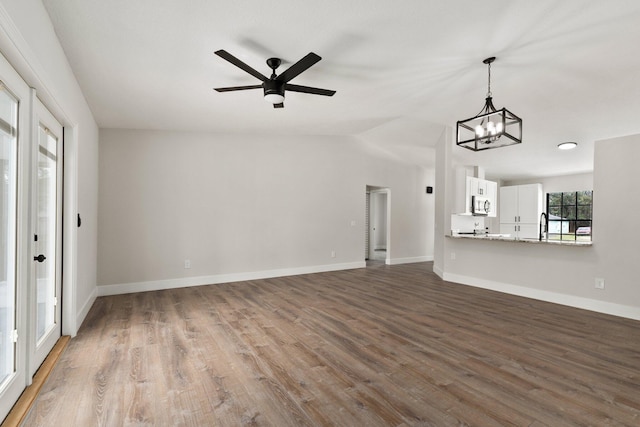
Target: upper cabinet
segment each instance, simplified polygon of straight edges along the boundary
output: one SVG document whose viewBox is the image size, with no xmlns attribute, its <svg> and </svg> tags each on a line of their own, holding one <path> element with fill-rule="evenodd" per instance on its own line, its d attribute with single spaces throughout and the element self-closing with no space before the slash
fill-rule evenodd
<svg viewBox="0 0 640 427">
<path fill-rule="evenodd" d="M 539 230 L 540 217 L 543 211 L 543 197 L 541 184 L 526 184 L 528 185 L 509 186 L 500 188 L 500 233 L 510 234 L 517 238 L 528 238 L 533 239 L 538 238 Z"/>
</svg>

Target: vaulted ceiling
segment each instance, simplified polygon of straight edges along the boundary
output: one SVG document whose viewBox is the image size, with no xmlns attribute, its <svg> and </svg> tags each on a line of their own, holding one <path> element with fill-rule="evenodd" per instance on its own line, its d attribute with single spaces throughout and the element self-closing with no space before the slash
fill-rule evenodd
<svg viewBox="0 0 640 427">
<path fill-rule="evenodd" d="M 546 176 L 591 171 L 593 162 L 593 140 L 640 133 L 640 56 L 636 51 L 640 41 L 640 2 L 633 0 L 592 1 L 580 0 L 513 1 L 509 0 L 336 0 L 222 1 L 200 0 L 43 0 L 72 68 L 100 127 L 205 131 L 227 133 L 291 135 L 352 135 L 410 162 L 429 164 L 433 158 L 433 144 L 447 126 L 454 128 L 456 121 L 473 116 L 482 108 L 487 89 L 487 69 L 481 60 L 492 55 L 498 57 L 492 68 L 492 89 L 495 106 L 506 107 L 524 120 L 522 145 L 476 153 L 453 146 L 454 159 L 463 164 L 482 164 L 488 175 L 514 179 L 535 175 Z M 263 100 L 260 89 L 218 94 L 213 87 L 259 84 L 258 80 L 213 54 L 223 48 L 265 75 L 270 75 L 265 59 L 276 56 L 283 59 L 282 71 L 311 51 L 324 58 L 291 83 L 337 90 L 333 98 L 286 92 L 285 109 L 275 109 Z M 579 142 L 577 150 L 558 152 L 557 143 L 570 140 Z"/>
</svg>

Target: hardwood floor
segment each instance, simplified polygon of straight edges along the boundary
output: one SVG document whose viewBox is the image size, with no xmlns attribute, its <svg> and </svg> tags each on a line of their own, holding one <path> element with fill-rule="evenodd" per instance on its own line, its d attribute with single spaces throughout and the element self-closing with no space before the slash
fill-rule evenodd
<svg viewBox="0 0 640 427">
<path fill-rule="evenodd" d="M 99 298 L 49 378 L 26 421 L 24 426 L 119 426 L 123 425 L 214 426 L 264 425 L 277 426 L 414 426 L 489 426 L 640 425 L 640 322 L 619 318 L 445 282 L 431 272 L 432 263 L 419 263 L 170 290 Z"/>
</svg>

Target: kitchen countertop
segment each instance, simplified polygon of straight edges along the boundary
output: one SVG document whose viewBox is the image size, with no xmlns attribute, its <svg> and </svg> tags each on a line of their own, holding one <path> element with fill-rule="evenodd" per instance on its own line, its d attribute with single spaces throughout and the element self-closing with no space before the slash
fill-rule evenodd
<svg viewBox="0 0 640 427">
<path fill-rule="evenodd" d="M 452 233 L 451 235 L 447 234 L 446 237 L 461 239 L 486 240 L 495 241 L 501 241 L 534 244 L 547 244 L 559 246 L 573 246 L 588 247 L 592 246 L 592 241 L 567 241 L 551 240 L 525 239 L 517 239 L 509 235 L 499 234 L 481 234 L 477 235 Z"/>
</svg>

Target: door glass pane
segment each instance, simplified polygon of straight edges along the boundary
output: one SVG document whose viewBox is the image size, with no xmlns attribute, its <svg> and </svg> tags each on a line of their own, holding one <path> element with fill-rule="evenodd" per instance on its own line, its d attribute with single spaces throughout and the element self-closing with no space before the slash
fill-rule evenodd
<svg viewBox="0 0 640 427">
<path fill-rule="evenodd" d="M 39 143 L 37 181 L 37 239 L 36 246 L 38 255 L 43 255 L 45 260 L 36 263 L 37 297 L 37 340 L 41 339 L 49 329 L 55 325 L 56 269 L 57 196 L 57 169 L 58 165 L 57 158 L 57 138 L 41 125 L 39 131 Z"/>
<path fill-rule="evenodd" d="M 0 388 L 5 381 L 15 370 L 15 345 L 12 339 L 12 332 L 15 328 L 16 278 L 16 264 L 15 260 L 16 250 L 16 203 L 17 181 L 17 117 L 18 101 L 0 84 Z"/>
</svg>

